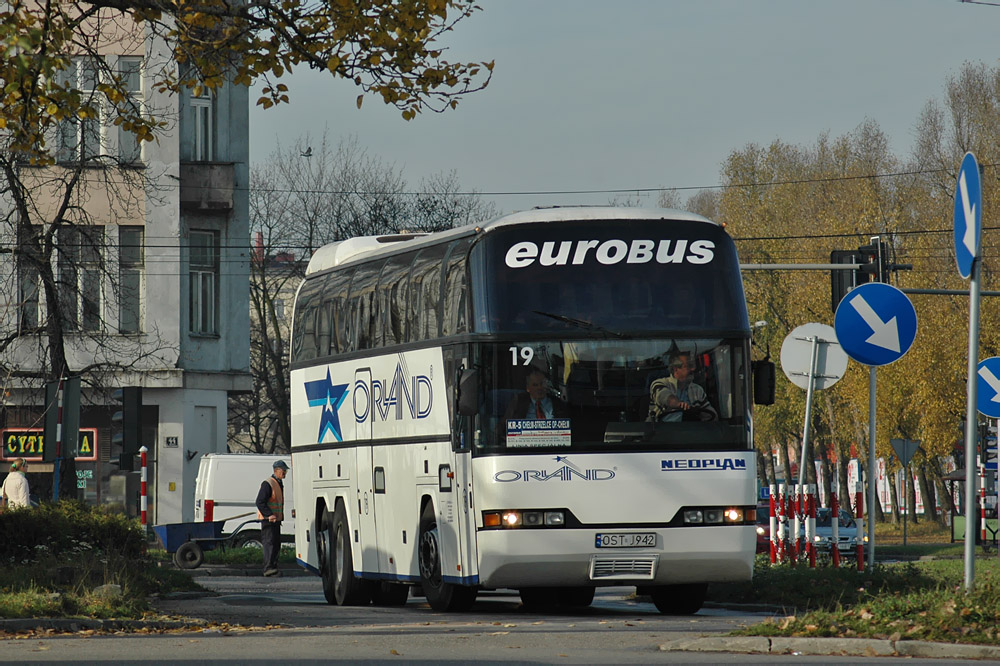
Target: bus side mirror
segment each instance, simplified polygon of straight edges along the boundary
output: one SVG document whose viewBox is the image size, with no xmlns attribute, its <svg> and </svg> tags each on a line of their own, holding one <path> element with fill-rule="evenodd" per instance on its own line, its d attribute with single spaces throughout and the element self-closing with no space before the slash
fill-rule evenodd
<svg viewBox="0 0 1000 666">
<path fill-rule="evenodd" d="M 752 361 L 753 391 L 753 400 L 755 404 L 766 405 L 772 405 L 775 401 L 775 364 L 769 360 Z"/>
<path fill-rule="evenodd" d="M 458 413 L 463 416 L 473 416 L 479 413 L 479 371 L 476 369 L 463 369 L 459 378 L 457 402 L 458 402 Z"/>
</svg>

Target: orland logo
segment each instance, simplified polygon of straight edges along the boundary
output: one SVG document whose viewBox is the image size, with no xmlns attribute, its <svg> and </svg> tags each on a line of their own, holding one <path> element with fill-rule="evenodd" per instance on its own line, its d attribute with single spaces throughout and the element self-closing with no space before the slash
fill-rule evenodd
<svg viewBox="0 0 1000 666">
<path fill-rule="evenodd" d="M 571 463 L 563 456 L 557 456 L 552 459 L 562 465 L 551 470 L 547 469 L 504 470 L 494 473 L 494 481 L 502 483 L 520 482 L 570 481 L 578 480 L 583 481 L 605 481 L 615 478 L 615 470 L 599 468 L 581 469 Z"/>
<path fill-rule="evenodd" d="M 541 266 L 581 265 L 593 261 L 605 265 L 615 265 L 623 262 L 629 264 L 642 264 L 654 262 L 661 264 L 674 264 L 686 262 L 693 264 L 707 264 L 713 260 L 715 243 L 709 240 L 699 240 L 689 241 L 684 239 L 664 240 L 635 239 L 628 242 L 617 238 L 605 241 L 591 240 L 563 241 L 558 242 L 551 241 L 543 242 L 540 248 L 536 242 L 524 241 L 512 245 L 506 253 L 505 262 L 509 268 L 522 268 L 530 266 L 537 260 Z"/>
<path fill-rule="evenodd" d="M 732 470 L 747 470 L 747 460 L 739 458 L 730 458 L 685 459 L 661 460 L 661 471 L 709 471 Z"/>
<path fill-rule="evenodd" d="M 382 422 L 392 419 L 399 421 L 406 419 L 412 420 L 428 418 L 433 406 L 433 388 L 430 378 L 424 375 L 407 376 L 401 364 L 398 363 L 391 380 L 373 379 L 370 386 L 360 379 L 355 382 L 354 412 L 357 423 L 364 423 L 376 413 Z"/>
</svg>

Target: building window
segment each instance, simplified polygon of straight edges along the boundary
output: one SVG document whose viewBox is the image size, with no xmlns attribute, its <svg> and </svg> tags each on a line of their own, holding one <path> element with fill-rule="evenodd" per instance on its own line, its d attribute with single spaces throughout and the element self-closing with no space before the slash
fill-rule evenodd
<svg viewBox="0 0 1000 666">
<path fill-rule="evenodd" d="M 39 325 L 39 276 L 37 268 L 30 266 L 25 262 L 21 262 L 18 274 L 19 328 L 23 331 L 37 329 Z"/>
<path fill-rule="evenodd" d="M 102 154 L 100 104 L 97 88 L 100 80 L 100 60 L 93 58 L 75 58 L 61 76 L 63 82 L 74 87 L 80 91 L 83 103 L 89 103 L 93 108 L 93 115 L 86 118 L 75 117 L 63 121 L 60 125 L 60 136 L 58 160 L 64 162 L 89 160 Z"/>
<path fill-rule="evenodd" d="M 214 161 L 214 145 L 215 139 L 214 128 L 214 99 L 212 91 L 202 87 L 198 96 L 192 89 L 190 101 L 193 116 L 192 131 L 193 144 L 192 161 Z"/>
<path fill-rule="evenodd" d="M 100 226 L 60 228 L 58 251 L 59 288 L 64 324 L 68 330 L 97 331 L 101 326 L 101 265 L 104 227 Z"/>
<path fill-rule="evenodd" d="M 190 329 L 193 334 L 218 334 L 218 329 L 219 257 L 218 236 L 215 232 L 201 231 L 191 231 L 190 236 Z"/>
<path fill-rule="evenodd" d="M 141 312 L 144 275 L 144 230 L 140 227 L 129 227 L 121 226 L 119 231 L 119 330 L 121 334 L 137 333 L 141 332 Z"/>
<path fill-rule="evenodd" d="M 122 86 L 131 104 L 138 110 L 142 103 L 142 57 L 127 57 L 123 56 L 118 59 L 118 75 L 122 82 Z M 130 164 L 138 162 L 141 157 L 141 146 L 135 134 L 118 126 L 118 153 L 121 163 Z"/>
</svg>

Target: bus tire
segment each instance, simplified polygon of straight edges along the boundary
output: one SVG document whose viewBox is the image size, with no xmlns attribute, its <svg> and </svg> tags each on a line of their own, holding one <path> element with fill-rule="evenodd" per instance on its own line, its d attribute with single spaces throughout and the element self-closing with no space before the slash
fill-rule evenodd
<svg viewBox="0 0 1000 666">
<path fill-rule="evenodd" d="M 443 581 L 442 572 L 440 538 L 433 505 L 429 503 L 425 508 L 420 520 L 418 546 L 418 558 L 422 590 L 431 608 L 437 611 L 459 611 L 468 610 L 476 599 L 477 588 L 458 585 Z"/>
<path fill-rule="evenodd" d="M 321 518 L 321 525 L 318 541 L 324 595 L 328 603 L 344 606 L 366 605 L 371 599 L 371 590 L 367 582 L 354 576 L 352 550 L 349 526 L 342 503 L 338 503 L 332 515 L 324 508 Z"/>
<path fill-rule="evenodd" d="M 410 591 L 408 585 L 381 581 L 373 588 L 373 604 L 379 606 L 400 606 L 405 605 Z"/>
<path fill-rule="evenodd" d="M 179 567 L 186 570 L 192 570 L 197 568 L 204 562 L 204 552 L 200 545 L 192 541 L 188 541 L 181 544 L 175 553 L 173 558 L 175 563 Z"/>
<path fill-rule="evenodd" d="M 697 613 L 701 608 L 705 600 L 707 589 L 707 583 L 694 583 L 692 584 L 681 584 L 648 588 L 648 592 L 655 606 L 662 614 L 675 615 L 691 615 Z"/>
</svg>

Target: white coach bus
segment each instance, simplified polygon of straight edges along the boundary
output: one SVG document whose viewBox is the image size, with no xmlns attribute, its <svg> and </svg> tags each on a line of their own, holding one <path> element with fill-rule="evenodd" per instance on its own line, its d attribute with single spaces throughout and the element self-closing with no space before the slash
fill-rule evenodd
<svg viewBox="0 0 1000 666">
<path fill-rule="evenodd" d="M 750 330 L 735 245 L 719 224 L 682 211 L 617 208 L 558 208 L 513 214 L 487 223 L 432 234 L 355 238 L 317 250 L 295 300 L 291 358 L 292 424 L 297 561 L 321 577 L 327 601 L 339 604 L 402 604 L 416 584 L 434 610 L 467 609 L 480 589 L 515 589 L 526 606 L 589 605 L 596 586 L 634 585 L 664 613 L 694 613 L 701 607 L 708 582 L 749 580 L 755 551 L 756 460 L 752 438 L 753 385 L 759 384 L 757 402 L 773 401 L 773 363 L 751 363 Z M 682 399 L 682 408 L 649 407 L 665 384 Z"/>
</svg>

